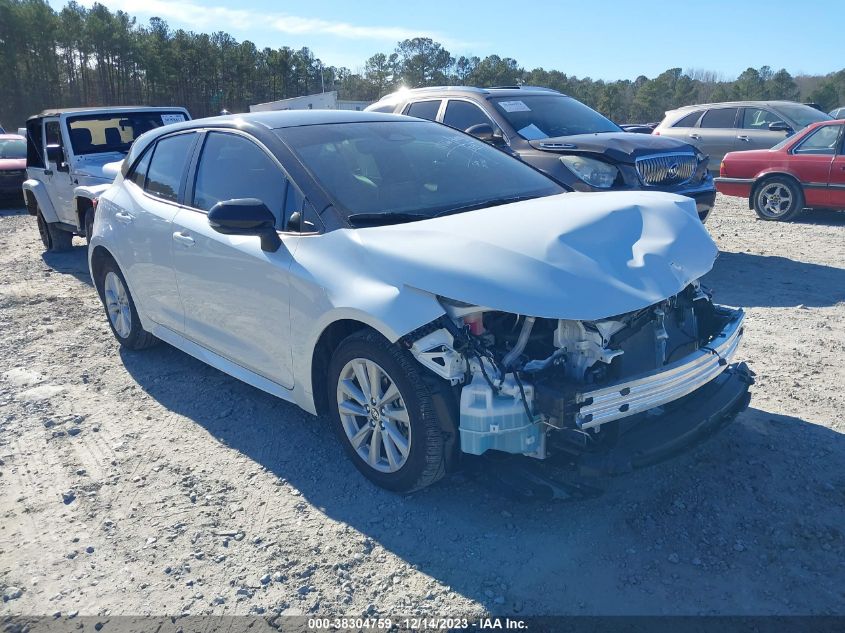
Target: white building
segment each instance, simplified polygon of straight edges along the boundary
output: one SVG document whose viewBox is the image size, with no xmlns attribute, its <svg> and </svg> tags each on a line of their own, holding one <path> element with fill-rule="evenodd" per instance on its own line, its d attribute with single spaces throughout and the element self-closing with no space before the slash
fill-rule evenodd
<svg viewBox="0 0 845 633">
<path fill-rule="evenodd" d="M 334 109 L 363 111 L 371 102 L 367 101 L 337 100 L 337 91 L 326 92 L 253 105 L 250 105 L 250 112 L 289 110 L 320 109 Z"/>
</svg>

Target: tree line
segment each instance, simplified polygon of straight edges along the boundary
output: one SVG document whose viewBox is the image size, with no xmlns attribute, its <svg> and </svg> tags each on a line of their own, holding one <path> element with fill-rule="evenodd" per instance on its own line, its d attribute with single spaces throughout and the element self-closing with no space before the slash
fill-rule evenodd
<svg viewBox="0 0 845 633">
<path fill-rule="evenodd" d="M 443 45 L 428 38 L 411 38 L 398 43 L 392 52 L 374 54 L 358 70 L 326 65 L 308 48 L 259 48 L 250 41 L 239 42 L 226 32 L 200 33 L 171 28 L 163 19 L 153 18 L 143 25 L 127 13 L 96 4 L 89 9 L 72 1 L 57 12 L 44 0 L 0 0 L 0 121 L 13 130 L 29 116 L 49 107 L 141 104 L 186 106 L 195 118 L 216 114 L 222 109 L 246 112 L 248 105 L 336 89 L 341 99 L 374 100 L 400 86 L 413 87 L 448 84 L 485 86 L 532 85 L 553 88 L 581 100 L 617 122 L 644 122 L 661 120 L 664 111 L 686 104 L 742 99 L 785 99 L 818 102 L 826 111 L 845 103 L 845 69 L 823 76 L 793 76 L 784 69 L 749 68 L 732 81 L 710 71 L 672 68 L 651 79 L 642 75 L 633 80 L 606 81 L 575 77 L 558 70 L 526 69 L 513 58 L 495 55 L 454 57 Z"/>
</svg>

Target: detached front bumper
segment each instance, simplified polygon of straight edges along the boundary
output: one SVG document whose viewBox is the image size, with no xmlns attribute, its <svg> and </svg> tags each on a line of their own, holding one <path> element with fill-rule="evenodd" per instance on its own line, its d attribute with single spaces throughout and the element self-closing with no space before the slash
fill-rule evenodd
<svg viewBox="0 0 845 633">
<path fill-rule="evenodd" d="M 597 427 L 603 424 L 648 411 L 679 399 L 697 390 L 713 380 L 726 369 L 735 355 L 743 333 L 744 310 L 739 309 L 731 310 L 721 309 L 727 321 L 720 332 L 704 347 L 676 362 L 649 373 L 609 386 L 577 394 L 575 398 L 577 410 L 574 423 L 582 430 Z"/>
</svg>

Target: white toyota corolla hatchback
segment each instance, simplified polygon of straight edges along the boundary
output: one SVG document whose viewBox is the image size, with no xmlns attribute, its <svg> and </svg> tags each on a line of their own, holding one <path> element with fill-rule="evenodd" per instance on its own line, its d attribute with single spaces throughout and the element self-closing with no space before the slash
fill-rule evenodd
<svg viewBox="0 0 845 633">
<path fill-rule="evenodd" d="M 712 430 L 747 404 L 750 372 L 732 361 L 742 333 L 743 311 L 715 305 L 698 279 L 710 270 L 718 253 L 688 198 L 652 192 L 568 193 L 541 173 L 483 142 L 439 124 L 394 115 L 330 111 L 288 111 L 197 120 L 152 131 L 136 140 L 113 186 L 99 199 L 89 256 L 90 270 L 115 336 L 123 347 L 141 350 L 160 339 L 237 378 L 317 414 L 328 414 L 354 464 L 375 483 L 396 491 L 410 491 L 431 484 L 458 463 L 461 453 L 480 454 L 492 450 L 540 458 L 565 452 L 586 466 L 614 472 L 656 460 L 693 436 Z"/>
</svg>

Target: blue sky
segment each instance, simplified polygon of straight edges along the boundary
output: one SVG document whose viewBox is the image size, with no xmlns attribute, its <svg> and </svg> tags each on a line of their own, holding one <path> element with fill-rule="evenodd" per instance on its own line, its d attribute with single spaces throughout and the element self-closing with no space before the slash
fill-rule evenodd
<svg viewBox="0 0 845 633">
<path fill-rule="evenodd" d="M 823 74 L 845 67 L 843 52 L 844 0 L 756 0 L 659 1 L 655 0 L 588 2 L 583 1 L 536 2 L 455 0 L 401 1 L 332 0 L 295 3 L 263 0 L 99 0 L 112 9 L 122 9 L 144 21 L 153 16 L 163 17 L 172 27 L 204 32 L 224 30 L 240 41 L 248 38 L 260 47 L 307 46 L 326 64 L 361 69 L 366 59 L 376 52 L 391 52 L 399 39 L 425 35 L 442 43 L 455 56 L 496 54 L 513 57 L 526 68 L 542 67 L 593 79 L 632 79 L 641 74 L 653 76 L 671 67 L 713 70 L 730 80 L 749 66 L 769 65 L 776 70 L 783 66 L 793 74 Z M 88 7 L 94 0 L 81 0 Z"/>
</svg>

